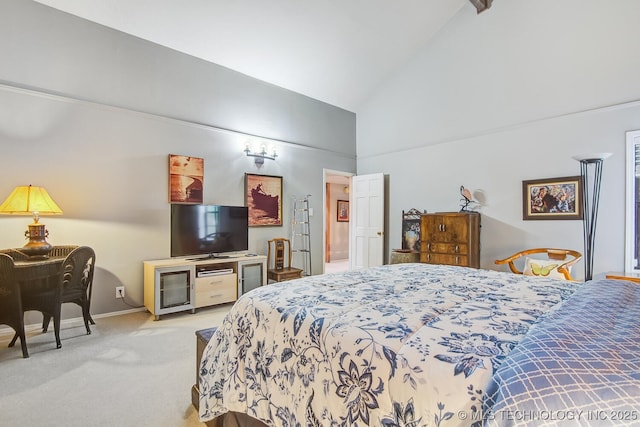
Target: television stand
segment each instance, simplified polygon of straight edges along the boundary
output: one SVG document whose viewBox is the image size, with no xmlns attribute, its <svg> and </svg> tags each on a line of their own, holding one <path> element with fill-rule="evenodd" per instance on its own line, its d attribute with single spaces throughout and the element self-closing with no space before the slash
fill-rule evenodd
<svg viewBox="0 0 640 427">
<path fill-rule="evenodd" d="M 243 293 L 266 284 L 266 265 L 267 257 L 263 255 L 248 257 L 243 255 L 235 256 L 213 254 L 209 257 L 189 259 L 171 259 L 144 261 L 144 303 L 149 312 L 155 316 L 155 320 L 159 320 L 161 315 L 189 310 L 195 312 L 197 308 L 233 302 Z"/>
</svg>

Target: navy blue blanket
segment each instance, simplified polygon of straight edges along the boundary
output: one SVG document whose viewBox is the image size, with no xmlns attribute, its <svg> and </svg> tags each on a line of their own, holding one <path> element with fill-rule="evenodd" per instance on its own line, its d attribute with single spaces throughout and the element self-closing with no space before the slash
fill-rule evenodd
<svg viewBox="0 0 640 427">
<path fill-rule="evenodd" d="M 486 426 L 537 425 L 615 426 L 640 425 L 640 286 L 626 281 L 603 280 L 588 282 L 555 309 L 542 316 L 496 371 L 486 391 L 485 410 Z"/>
</svg>

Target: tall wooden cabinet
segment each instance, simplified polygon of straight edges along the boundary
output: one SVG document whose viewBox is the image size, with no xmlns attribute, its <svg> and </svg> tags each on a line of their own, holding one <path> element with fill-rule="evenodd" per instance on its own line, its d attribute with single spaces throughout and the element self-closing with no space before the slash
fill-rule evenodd
<svg viewBox="0 0 640 427">
<path fill-rule="evenodd" d="M 459 213 L 437 213 L 421 215 L 421 233 L 420 262 L 434 264 L 442 264 L 480 268 L 480 214 L 476 212 L 461 212 Z"/>
</svg>

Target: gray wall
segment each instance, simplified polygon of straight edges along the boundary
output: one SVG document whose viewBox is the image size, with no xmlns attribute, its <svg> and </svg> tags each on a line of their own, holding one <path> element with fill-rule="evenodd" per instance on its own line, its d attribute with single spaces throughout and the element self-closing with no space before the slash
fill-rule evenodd
<svg viewBox="0 0 640 427">
<path fill-rule="evenodd" d="M 289 236 L 292 196 L 312 195 L 311 203 L 318 213 L 322 211 L 323 168 L 355 172 L 355 114 L 259 81 L 224 68 L 124 34 L 30 1 L 4 0 L 0 3 L 0 55 L 3 59 L 0 69 L 0 143 L 2 150 L 0 197 L 5 198 L 16 185 L 43 185 L 65 213 L 58 217 L 43 217 L 52 244 L 80 244 L 93 246 L 98 256 L 92 310 L 96 314 L 130 309 L 114 297 L 114 287 L 124 283 L 130 304 L 142 305 L 142 261 L 169 257 L 168 154 L 179 154 L 205 158 L 204 203 L 244 205 L 244 176 L 246 172 L 284 177 L 283 226 L 250 228 L 250 251 L 266 254 L 266 240 L 278 236 Z M 253 140 L 245 134 L 269 137 L 280 157 L 259 167 L 242 152 L 247 141 Z M 21 247 L 29 217 L 0 216 L 0 247 Z M 313 271 L 322 271 L 322 215 L 315 215 L 311 221 Z M 78 317 L 77 310 L 65 308 L 64 317 Z M 37 321 L 34 313 L 26 323 Z"/>
<path fill-rule="evenodd" d="M 401 210 L 455 211 L 459 210 L 460 184 L 482 193 L 481 267 L 501 269 L 492 262 L 524 248 L 543 247 L 566 247 L 583 251 L 582 223 L 578 221 L 522 221 L 522 180 L 580 175 L 579 165 L 571 156 L 588 153 L 610 152 L 614 155 L 605 161 L 594 265 L 596 275 L 624 268 L 625 174 L 625 131 L 640 129 L 640 82 L 637 71 L 640 67 L 640 28 L 636 22 L 640 12 L 640 1 L 622 0 L 612 3 L 590 0 L 537 1 L 511 0 L 495 2 L 491 9 L 477 16 L 472 8 L 463 8 L 440 33 L 406 66 L 384 84 L 358 112 L 357 131 L 358 173 L 384 172 L 389 178 L 389 247 L 401 247 Z M 583 277 L 584 264 L 579 262 L 577 276 Z"/>
</svg>

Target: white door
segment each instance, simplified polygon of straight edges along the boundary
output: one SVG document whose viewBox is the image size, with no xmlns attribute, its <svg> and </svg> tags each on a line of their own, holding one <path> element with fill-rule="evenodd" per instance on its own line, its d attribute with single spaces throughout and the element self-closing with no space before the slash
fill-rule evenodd
<svg viewBox="0 0 640 427">
<path fill-rule="evenodd" d="M 382 173 L 376 174 L 352 176 L 351 193 L 351 227 L 350 260 L 352 269 L 378 266 L 383 264 L 384 232 L 384 177 Z"/>
</svg>

